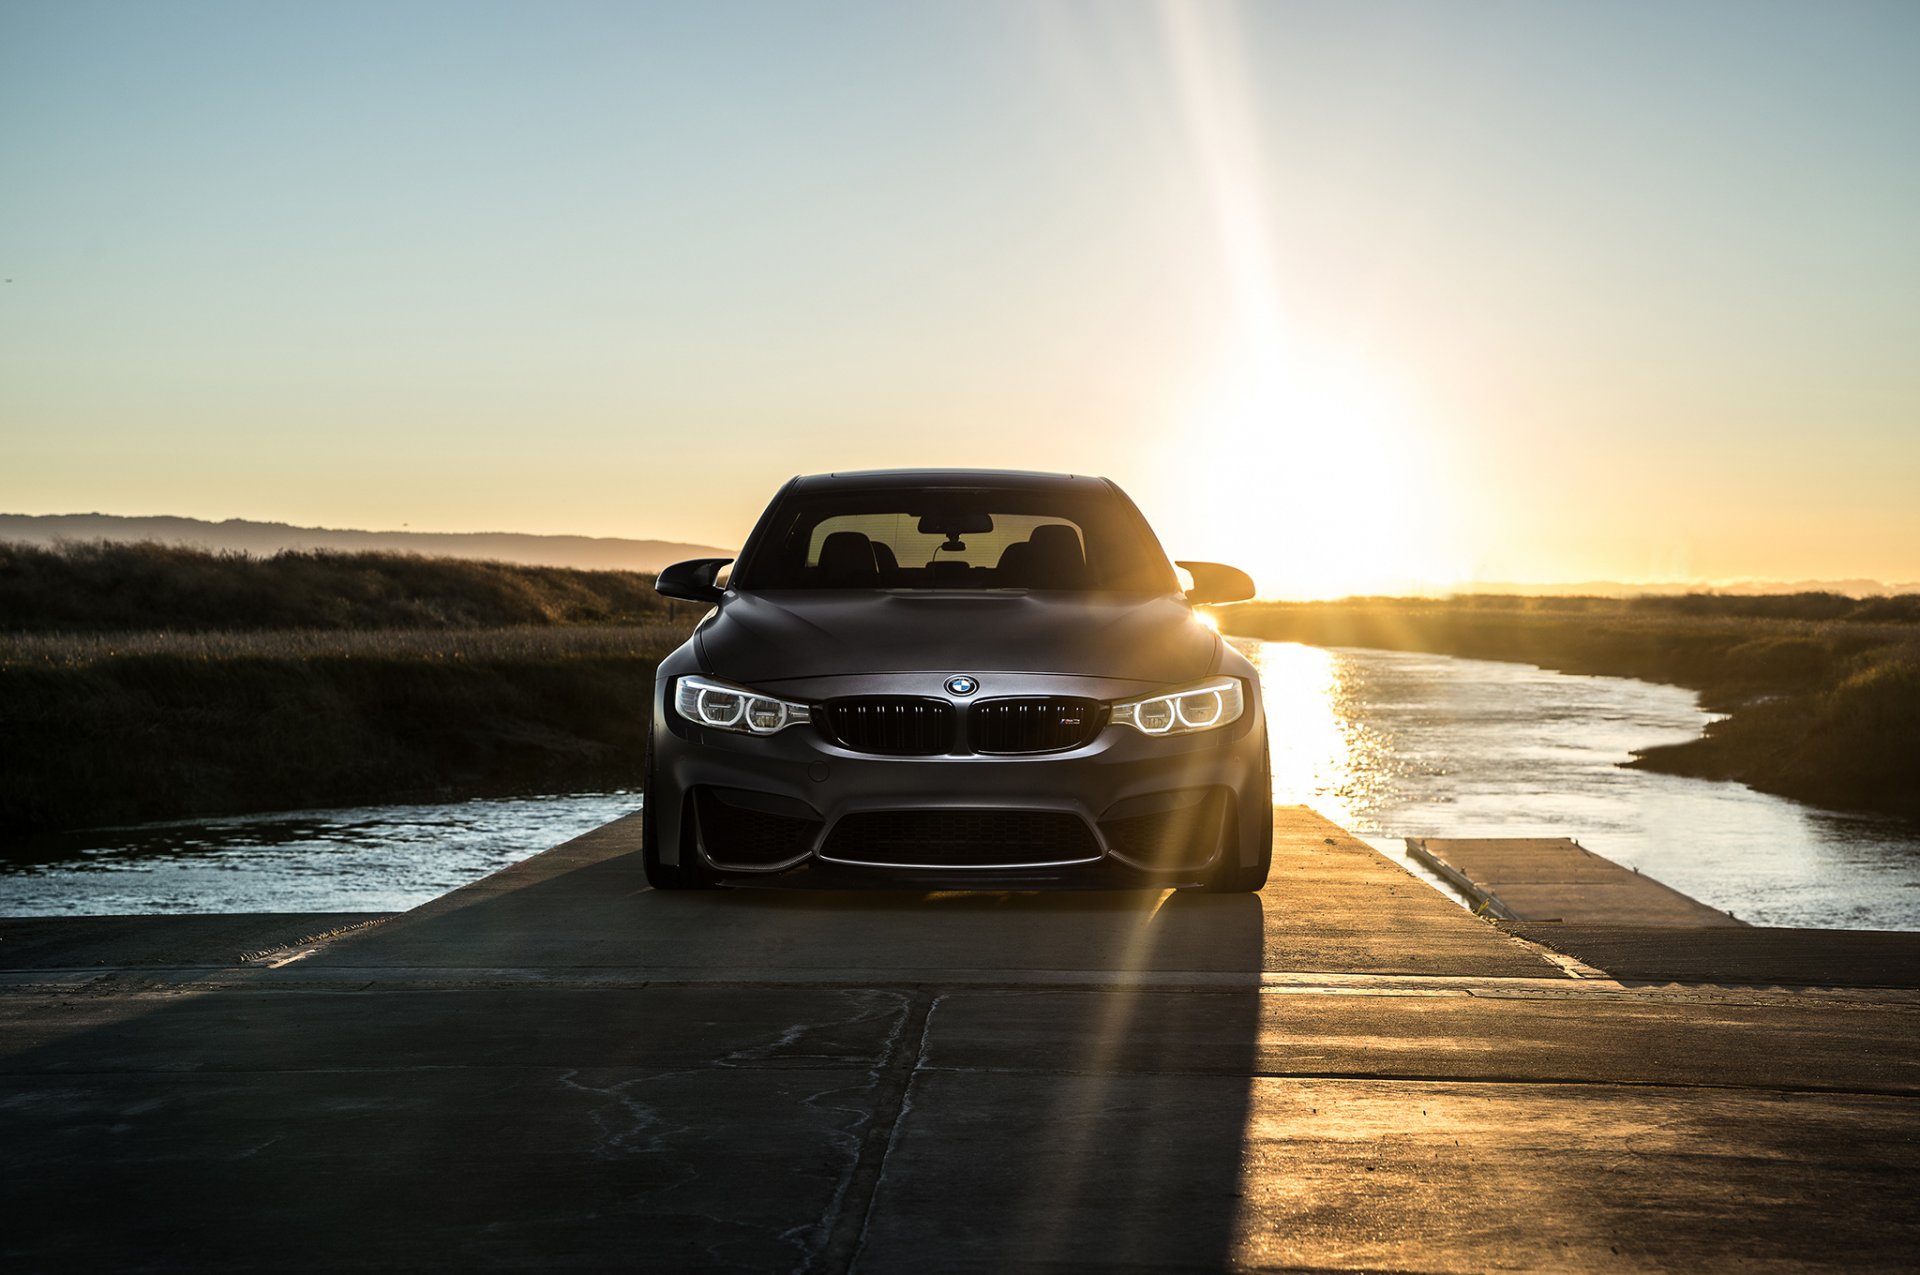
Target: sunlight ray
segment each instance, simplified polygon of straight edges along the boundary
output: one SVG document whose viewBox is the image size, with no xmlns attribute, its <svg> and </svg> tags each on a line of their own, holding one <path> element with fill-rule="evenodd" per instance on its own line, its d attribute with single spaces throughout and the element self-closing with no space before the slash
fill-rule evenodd
<svg viewBox="0 0 1920 1275">
<path fill-rule="evenodd" d="M 1289 325 L 1281 295 L 1268 180 L 1254 102 L 1233 6 L 1168 3 L 1159 9 L 1190 156 L 1211 215 L 1211 246 L 1234 319 L 1225 347 L 1186 401 L 1171 450 L 1172 469 L 1185 475 L 1193 513 L 1221 554 L 1246 561 L 1267 596 L 1328 597 L 1354 593 L 1416 590 L 1462 577 L 1466 565 L 1452 545 L 1446 502 L 1421 502 L 1438 477 L 1438 466 L 1404 392 L 1362 353 L 1337 350 Z"/>
</svg>

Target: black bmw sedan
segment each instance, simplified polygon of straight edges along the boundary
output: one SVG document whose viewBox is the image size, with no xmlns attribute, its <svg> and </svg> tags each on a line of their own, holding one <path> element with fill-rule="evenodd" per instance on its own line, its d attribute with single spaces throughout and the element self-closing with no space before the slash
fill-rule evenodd
<svg viewBox="0 0 1920 1275">
<path fill-rule="evenodd" d="M 660 594 L 714 604 L 688 641 L 661 662 L 654 691 L 643 820 L 645 874 L 656 889 L 751 883 L 848 884 L 861 880 L 932 888 L 1161 885 L 1257 891 L 1269 873 L 1272 820 L 1265 723 L 1256 672 L 1192 608 L 1252 597 L 1253 581 L 1230 566 L 1182 561 L 1193 585 L 1185 590 L 1144 517 L 1118 487 L 1103 478 L 980 470 L 918 470 L 815 475 L 790 479 L 760 518 L 723 586 L 724 558 L 677 563 L 659 576 Z"/>
</svg>

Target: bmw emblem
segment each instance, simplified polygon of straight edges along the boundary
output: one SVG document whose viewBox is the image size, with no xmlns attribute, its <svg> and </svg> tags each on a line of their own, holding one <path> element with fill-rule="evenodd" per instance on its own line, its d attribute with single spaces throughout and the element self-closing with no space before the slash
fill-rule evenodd
<svg viewBox="0 0 1920 1275">
<path fill-rule="evenodd" d="M 976 679 L 965 675 L 958 675 L 948 679 L 945 683 L 946 690 L 955 696 L 969 696 L 978 690 L 979 684 Z"/>
</svg>

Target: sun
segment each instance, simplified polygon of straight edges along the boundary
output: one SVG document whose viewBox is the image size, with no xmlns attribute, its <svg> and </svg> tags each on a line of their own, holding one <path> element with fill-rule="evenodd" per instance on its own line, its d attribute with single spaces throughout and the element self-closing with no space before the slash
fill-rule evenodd
<svg viewBox="0 0 1920 1275">
<path fill-rule="evenodd" d="M 1466 578 L 1465 564 L 1455 549 L 1460 500 L 1434 460 L 1433 433 L 1390 379 L 1360 359 L 1330 355 L 1290 310 L 1276 280 L 1282 245 L 1275 240 L 1267 145 L 1255 123 L 1254 84 L 1231 6 L 1164 5 L 1159 12 L 1191 165 L 1209 215 L 1193 236 L 1197 267 L 1218 286 L 1217 312 L 1228 320 L 1222 366 L 1170 420 L 1156 484 L 1176 511 L 1182 540 L 1253 573 L 1261 596 L 1307 598 L 1430 589 Z"/>
<path fill-rule="evenodd" d="M 1451 547 L 1452 495 L 1404 401 L 1386 381 L 1351 362 L 1267 352 L 1241 360 L 1212 382 L 1187 412 L 1178 468 L 1184 475 L 1184 522 L 1212 552 L 1252 573 L 1263 597 L 1319 598 L 1431 588 L 1459 577 Z"/>
</svg>

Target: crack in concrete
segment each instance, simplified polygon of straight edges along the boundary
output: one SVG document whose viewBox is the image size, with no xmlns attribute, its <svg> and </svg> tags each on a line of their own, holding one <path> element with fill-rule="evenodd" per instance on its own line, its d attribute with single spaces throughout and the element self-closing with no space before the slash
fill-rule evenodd
<svg viewBox="0 0 1920 1275">
<path fill-rule="evenodd" d="M 911 1089 L 914 1076 L 924 1062 L 929 1022 L 939 998 L 920 991 L 900 997 L 904 1011 L 889 1037 L 881 1061 L 871 1072 L 870 1107 L 852 1127 L 859 1130 L 857 1149 L 848 1173 L 839 1185 L 819 1230 L 824 1240 L 803 1256 L 795 1275 L 843 1275 L 852 1270 L 865 1239 L 888 1156 L 894 1148 L 903 1119 L 912 1110 Z M 915 1042 L 910 1060 L 902 1047 L 910 1037 Z"/>
<path fill-rule="evenodd" d="M 842 994 L 858 1006 L 851 1015 L 826 1022 L 789 1025 L 772 1039 L 728 1052 L 705 1066 L 649 1072 L 610 1085 L 596 1086 L 580 1082 L 580 1069 L 568 1070 L 557 1079 L 564 1088 L 602 1100 L 590 1113 L 601 1138 L 592 1153 L 602 1160 L 637 1154 L 675 1155 L 671 1140 L 691 1126 L 668 1126 L 656 1110 L 630 1093 L 629 1088 L 719 1069 L 766 1070 L 781 1062 L 827 1062 L 845 1068 L 848 1060 L 839 1054 L 798 1052 L 794 1048 L 809 1035 L 842 1027 L 856 1027 L 882 1017 L 895 1018 L 873 1065 L 865 1069 L 865 1082 L 854 1086 L 836 1085 L 804 1096 L 802 1105 L 829 1114 L 828 1138 L 845 1157 L 848 1169 L 840 1177 L 821 1218 L 781 1231 L 780 1239 L 798 1251 L 794 1270 L 846 1269 L 844 1263 L 821 1265 L 834 1249 L 848 1197 L 859 1189 L 872 1138 L 865 1131 L 879 1108 L 889 1105 L 890 1073 L 897 1069 L 902 1042 L 918 1018 L 913 996 L 877 989 L 844 990 Z M 705 1247 L 709 1267 L 738 1266 L 720 1252 L 741 1237 L 721 1237 Z M 683 1178 L 656 1191 L 662 1195 L 698 1178 L 698 1173 L 686 1165 Z M 835 1095 L 852 1093 L 867 1099 L 849 1104 L 822 1101 Z M 740 1230 L 739 1224 L 713 1218 L 714 1225 Z"/>
<path fill-rule="evenodd" d="M 802 1105 L 850 1116 L 845 1128 L 834 1130 L 834 1145 L 845 1154 L 847 1168 L 840 1176 L 820 1218 L 785 1229 L 779 1237 L 799 1252 L 793 1270 L 798 1273 L 815 1269 L 822 1253 L 833 1240 L 835 1222 L 841 1215 L 844 1202 L 858 1171 L 866 1141 L 864 1133 L 874 1114 L 871 1103 L 882 1082 L 884 1072 L 896 1054 L 902 1036 L 912 1016 L 912 998 L 899 992 L 866 990 L 864 997 L 883 996 L 891 1002 L 890 1012 L 897 1014 L 874 1065 L 866 1070 L 866 1083 L 856 1086 L 834 1086 L 806 1096 Z M 851 1106 L 821 1103 L 828 1096 L 852 1092 L 868 1099 Z M 850 1021 L 856 1023 L 870 1021 L 876 1014 L 871 1010 Z"/>
<path fill-rule="evenodd" d="M 558 1076 L 561 1087 L 604 1100 L 589 1112 L 600 1135 L 600 1140 L 592 1153 L 599 1159 L 613 1159 L 636 1151 L 629 1145 L 644 1133 L 654 1130 L 647 1143 L 636 1150 L 641 1154 L 665 1151 L 664 1139 L 672 1131 L 665 1128 L 656 1110 L 627 1093 L 629 1087 L 660 1078 L 655 1075 L 633 1077 L 613 1085 L 597 1087 L 579 1082 L 580 1069 L 575 1069 Z M 626 1129 L 616 1130 L 616 1113 L 623 1113 L 626 1118 Z"/>
</svg>

